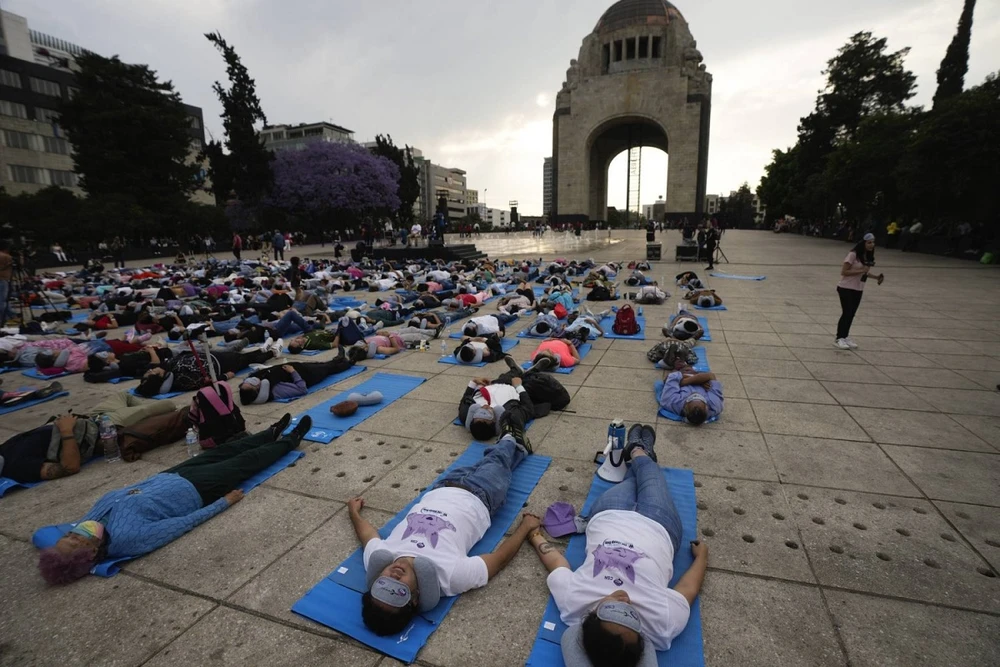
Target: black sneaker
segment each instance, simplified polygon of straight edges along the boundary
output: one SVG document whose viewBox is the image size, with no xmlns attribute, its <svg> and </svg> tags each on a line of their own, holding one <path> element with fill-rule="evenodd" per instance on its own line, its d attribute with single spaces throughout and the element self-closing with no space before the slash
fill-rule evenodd
<svg viewBox="0 0 1000 667">
<path fill-rule="evenodd" d="M 547 355 L 540 354 L 536 358 L 531 367 L 525 370 L 525 374 L 536 372 L 542 372 L 547 371 L 555 367 L 556 364 L 554 363 L 553 358 Z"/>
<path fill-rule="evenodd" d="M 513 374 L 518 377 L 524 377 L 524 372 L 514 359 L 510 355 L 506 355 L 502 358 Z"/>
<path fill-rule="evenodd" d="M 45 387 L 34 392 L 33 398 L 38 399 L 47 397 L 64 390 L 60 382 L 53 382 Z"/>
<path fill-rule="evenodd" d="M 312 419 L 309 415 L 305 415 L 299 422 L 289 435 L 292 439 L 301 440 L 311 429 L 312 423 Z"/>
<path fill-rule="evenodd" d="M 290 413 L 285 413 L 277 422 L 270 427 L 272 434 L 272 438 L 276 440 L 281 437 L 281 435 L 289 425 L 291 418 Z"/>
<path fill-rule="evenodd" d="M 641 449 L 655 462 L 658 460 L 654 449 L 655 441 L 655 431 L 652 427 L 635 424 L 630 428 L 628 442 L 624 451 L 625 461 L 632 461 L 632 452 L 637 448 Z M 636 435 L 633 440 L 632 433 L 635 429 Z"/>
<path fill-rule="evenodd" d="M 501 438 L 506 435 L 511 435 L 519 446 L 523 448 L 529 455 L 533 453 L 533 448 L 527 436 L 524 428 L 510 418 L 509 413 L 505 412 L 500 419 L 500 426 Z"/>
</svg>

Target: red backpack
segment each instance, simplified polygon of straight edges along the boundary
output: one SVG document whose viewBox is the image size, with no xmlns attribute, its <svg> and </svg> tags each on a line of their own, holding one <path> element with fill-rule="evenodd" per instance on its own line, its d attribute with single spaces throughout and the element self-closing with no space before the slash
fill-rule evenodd
<svg viewBox="0 0 1000 667">
<path fill-rule="evenodd" d="M 188 414 L 189 420 L 198 431 L 200 444 L 203 449 L 210 449 L 222 444 L 245 431 L 245 421 L 235 401 L 232 388 L 226 382 L 217 382 L 199 390 L 192 399 Z"/>
<path fill-rule="evenodd" d="M 633 335 L 639 333 L 640 329 L 633 310 L 631 306 L 626 304 L 619 309 L 616 315 L 615 320 L 612 326 L 612 330 L 615 334 L 624 336 Z"/>
</svg>

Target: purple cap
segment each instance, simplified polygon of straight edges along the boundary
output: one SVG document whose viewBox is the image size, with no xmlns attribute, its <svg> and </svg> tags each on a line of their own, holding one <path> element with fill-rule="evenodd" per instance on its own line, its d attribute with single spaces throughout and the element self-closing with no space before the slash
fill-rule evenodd
<svg viewBox="0 0 1000 667">
<path fill-rule="evenodd" d="M 576 512 L 573 506 L 564 502 L 555 502 L 547 508 L 542 523 L 543 526 L 550 535 L 554 537 L 560 537 L 578 532 L 577 525 L 575 520 Z"/>
</svg>

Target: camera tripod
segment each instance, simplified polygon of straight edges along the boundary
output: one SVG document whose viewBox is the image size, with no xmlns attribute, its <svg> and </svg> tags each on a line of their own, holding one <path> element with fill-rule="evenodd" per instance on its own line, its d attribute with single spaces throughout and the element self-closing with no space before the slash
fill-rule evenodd
<svg viewBox="0 0 1000 667">
<path fill-rule="evenodd" d="M 12 316 L 15 312 L 19 313 L 21 325 L 31 320 L 35 319 L 30 299 L 32 292 L 41 299 L 40 307 L 46 312 L 54 312 L 58 310 L 41 287 L 41 282 L 29 274 L 21 261 L 17 261 L 13 268 L 7 302 L 4 307 Z M 16 299 L 18 306 L 16 310 L 9 307 L 11 299 Z M 0 322 L 1 327 L 6 322 Z"/>
</svg>

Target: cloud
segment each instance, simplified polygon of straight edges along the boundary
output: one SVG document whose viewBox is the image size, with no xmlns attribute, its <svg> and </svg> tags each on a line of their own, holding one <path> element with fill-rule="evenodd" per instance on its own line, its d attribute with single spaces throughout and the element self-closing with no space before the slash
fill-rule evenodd
<svg viewBox="0 0 1000 667">
<path fill-rule="evenodd" d="M 545 93 L 539 93 L 536 97 L 535 101 L 537 106 L 541 108 L 548 108 L 551 103 L 551 99 L 549 95 Z"/>
</svg>

